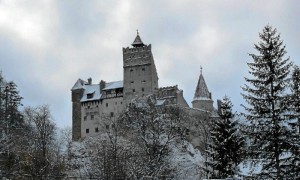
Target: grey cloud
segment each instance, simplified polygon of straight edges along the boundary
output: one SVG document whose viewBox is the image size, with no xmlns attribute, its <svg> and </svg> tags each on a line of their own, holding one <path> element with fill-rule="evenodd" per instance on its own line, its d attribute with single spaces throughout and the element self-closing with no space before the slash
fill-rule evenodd
<svg viewBox="0 0 300 180">
<path fill-rule="evenodd" d="M 39 2 L 28 0 L 28 5 L 9 2 L 5 4 L 0 3 L 0 8 L 7 10 L 1 14 L 0 23 L 0 64 L 5 76 L 17 83 L 23 96 L 25 105 L 50 104 L 55 119 L 59 126 L 71 125 L 71 112 L 70 89 L 77 79 L 92 77 L 94 82 L 102 80 L 113 81 L 122 79 L 122 48 L 131 44 L 138 28 L 143 41 L 148 44 L 152 44 L 153 53 L 158 71 L 160 87 L 178 84 L 183 91 L 188 103 L 192 100 L 200 71 L 200 65 L 202 65 L 205 79 L 210 91 L 212 91 L 214 100 L 221 98 L 225 95 L 231 96 L 236 109 L 241 110 L 239 104 L 243 103 L 240 86 L 244 83 L 243 77 L 247 75 L 247 67 L 246 62 L 251 60 L 247 53 L 254 52 L 252 44 L 258 42 L 258 34 L 264 26 L 269 23 L 277 27 L 287 46 L 288 54 L 296 64 L 300 63 L 299 25 L 298 20 L 300 16 L 298 1 L 265 1 L 268 7 L 262 6 L 260 0 L 244 2 L 236 0 L 222 1 L 203 1 L 193 0 L 181 1 L 177 0 L 157 1 L 152 0 L 144 1 L 137 0 L 115 1 L 95 1 L 47 1 Z M 18 20 L 14 23 L 4 19 L 6 15 L 10 15 L 9 11 L 13 12 Z M 22 27 L 22 16 L 26 22 L 34 27 Z M 24 32 L 29 32 L 25 39 L 21 36 Z M 35 34 L 30 33 L 30 28 L 34 29 Z M 28 31 L 23 31 L 19 28 L 28 28 Z"/>
</svg>

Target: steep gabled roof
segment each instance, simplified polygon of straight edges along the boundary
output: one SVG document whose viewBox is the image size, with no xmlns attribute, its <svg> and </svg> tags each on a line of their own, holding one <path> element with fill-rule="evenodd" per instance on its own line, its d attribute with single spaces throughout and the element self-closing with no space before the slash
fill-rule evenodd
<svg viewBox="0 0 300 180">
<path fill-rule="evenodd" d="M 71 90 L 82 89 L 83 88 L 86 83 L 87 85 L 87 82 L 79 78 L 74 85 Z"/>
<path fill-rule="evenodd" d="M 206 84 L 204 78 L 202 74 L 202 73 L 201 71 L 199 78 L 197 86 L 195 92 L 194 99 L 192 100 L 211 100 L 211 96 Z"/>
<path fill-rule="evenodd" d="M 144 45 L 144 44 L 141 39 L 139 35 L 139 33 L 137 30 L 137 35 L 134 41 L 131 45 L 135 47 L 145 46 Z"/>
</svg>

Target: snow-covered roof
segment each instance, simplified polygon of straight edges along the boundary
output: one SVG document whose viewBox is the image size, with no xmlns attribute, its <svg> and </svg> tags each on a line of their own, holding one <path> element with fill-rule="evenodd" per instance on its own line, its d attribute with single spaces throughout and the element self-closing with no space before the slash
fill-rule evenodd
<svg viewBox="0 0 300 180">
<path fill-rule="evenodd" d="M 102 90 L 108 90 L 112 89 L 123 88 L 123 81 L 114 81 L 116 82 L 112 82 L 106 83 L 105 88 Z"/>
<path fill-rule="evenodd" d="M 163 105 L 166 100 L 164 99 L 160 100 L 162 99 L 157 99 L 156 102 L 156 106 L 160 106 Z"/>
<path fill-rule="evenodd" d="M 86 82 L 80 79 L 79 78 L 73 87 L 72 90 L 79 89 L 84 89 L 84 91 L 83 95 L 81 99 L 81 102 L 85 102 L 89 101 L 100 100 L 102 96 L 102 95 L 100 92 L 100 85 L 98 84 L 89 84 Z M 123 81 L 113 81 L 115 82 L 111 82 L 105 83 L 105 88 L 101 89 L 104 90 L 109 90 L 114 89 L 123 88 Z"/>
<path fill-rule="evenodd" d="M 87 82 L 79 78 L 74 85 L 71 90 L 82 89 L 83 88 L 86 83 L 87 85 Z"/>
<path fill-rule="evenodd" d="M 83 95 L 81 99 L 81 102 L 92 101 L 96 100 L 100 100 L 101 96 L 100 91 L 100 85 L 98 84 L 94 84 L 90 85 L 85 85 L 84 87 L 84 91 Z M 91 98 L 86 98 L 88 97 L 87 94 L 92 94 Z"/>
</svg>

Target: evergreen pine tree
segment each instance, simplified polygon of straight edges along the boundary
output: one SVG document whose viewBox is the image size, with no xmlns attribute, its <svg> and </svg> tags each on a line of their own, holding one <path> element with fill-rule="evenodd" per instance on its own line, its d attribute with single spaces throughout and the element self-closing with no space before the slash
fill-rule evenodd
<svg viewBox="0 0 300 180">
<path fill-rule="evenodd" d="M 285 155 L 289 152 L 288 148 L 292 146 L 288 140 L 291 136 L 293 134 L 289 126 L 290 119 L 285 115 L 289 112 L 287 97 L 287 86 L 289 82 L 289 78 L 288 78 L 292 64 L 289 60 L 289 58 L 283 58 L 286 53 L 285 48 L 279 34 L 277 32 L 276 28 L 267 25 L 259 35 L 261 41 L 257 44 L 255 44 L 255 48 L 258 52 L 258 54 L 250 54 L 254 62 L 247 63 L 250 69 L 251 78 L 245 78 L 247 83 L 242 88 L 244 92 L 242 95 L 249 106 L 244 106 L 246 111 L 245 116 L 249 123 L 247 134 L 250 140 L 250 145 L 249 149 L 252 161 L 259 159 L 263 170 L 258 174 L 260 178 L 274 179 L 282 179 L 287 176 L 286 167 L 288 163 Z"/>
<path fill-rule="evenodd" d="M 291 162 L 292 166 L 291 167 L 290 174 L 296 179 L 300 179 L 300 141 L 299 143 L 300 137 L 300 70 L 298 66 L 294 66 L 294 71 L 293 69 L 292 75 L 291 94 L 289 102 L 293 102 L 291 104 L 291 108 L 292 112 L 291 112 L 293 120 L 290 124 L 293 128 L 294 132 L 293 138 L 290 140 L 293 145 L 291 148 L 292 153 Z"/>
<path fill-rule="evenodd" d="M 240 154 L 243 144 L 242 138 L 238 135 L 237 122 L 234 117 L 236 116 L 232 111 L 233 106 L 229 98 L 226 95 L 223 99 L 221 106 L 221 110 L 219 114 L 220 118 L 214 124 L 212 128 L 211 135 L 213 147 L 212 145 L 211 148 L 210 155 L 212 155 L 211 159 L 213 160 L 211 164 L 214 171 L 214 178 L 225 178 L 232 177 L 237 174 L 237 167 L 241 161 L 241 154 Z"/>
</svg>

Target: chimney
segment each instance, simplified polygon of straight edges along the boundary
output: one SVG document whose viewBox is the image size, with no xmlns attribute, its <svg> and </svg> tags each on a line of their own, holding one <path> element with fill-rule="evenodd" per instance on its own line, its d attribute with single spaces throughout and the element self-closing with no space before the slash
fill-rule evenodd
<svg viewBox="0 0 300 180">
<path fill-rule="evenodd" d="M 105 87 L 106 82 L 103 80 L 101 80 L 99 84 L 100 86 L 100 94 L 102 90 L 102 89 L 106 88 Z"/>
<path fill-rule="evenodd" d="M 88 84 L 91 85 L 92 83 L 92 78 L 88 78 Z"/>
<path fill-rule="evenodd" d="M 219 114 L 221 114 L 221 108 L 222 102 L 219 98 L 217 101 L 218 113 Z"/>
</svg>

